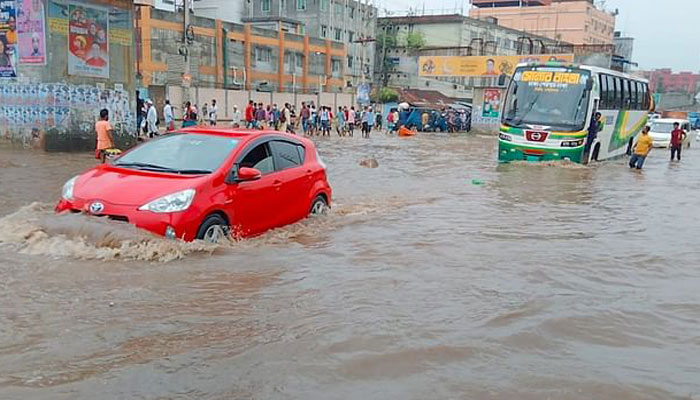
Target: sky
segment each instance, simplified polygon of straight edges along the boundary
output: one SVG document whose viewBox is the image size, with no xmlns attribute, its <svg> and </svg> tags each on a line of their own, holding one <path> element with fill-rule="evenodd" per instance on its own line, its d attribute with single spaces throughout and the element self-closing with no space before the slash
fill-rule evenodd
<svg viewBox="0 0 700 400">
<path fill-rule="evenodd" d="M 700 72 L 700 0 L 607 0 L 606 8 L 612 11 L 617 8 L 620 12 L 616 21 L 616 29 L 635 38 L 633 61 L 638 62 L 641 69 L 671 68 L 675 71 L 687 71 Z M 469 0 L 374 0 L 379 8 L 397 11 L 406 11 L 410 6 L 422 10 L 424 5 L 426 10 L 442 10 L 451 13 L 462 5 L 467 11 Z"/>
</svg>

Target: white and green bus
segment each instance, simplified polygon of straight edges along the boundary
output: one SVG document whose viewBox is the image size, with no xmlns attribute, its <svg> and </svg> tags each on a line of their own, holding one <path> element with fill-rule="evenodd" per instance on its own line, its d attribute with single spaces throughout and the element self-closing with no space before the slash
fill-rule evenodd
<svg viewBox="0 0 700 400">
<path fill-rule="evenodd" d="M 556 63 L 522 65 L 517 67 L 511 80 L 503 103 L 501 127 L 499 138 L 499 160 L 505 162 L 518 160 L 539 161 L 566 160 L 579 163 L 587 163 L 592 160 L 603 160 L 621 156 L 629 152 L 642 129 L 646 125 L 649 111 L 653 109 L 653 102 L 647 81 L 614 71 L 596 67 Z M 596 138 L 589 137 L 589 128 L 596 112 L 600 112 L 602 116 Z M 590 147 L 585 145 L 591 139 Z"/>
</svg>

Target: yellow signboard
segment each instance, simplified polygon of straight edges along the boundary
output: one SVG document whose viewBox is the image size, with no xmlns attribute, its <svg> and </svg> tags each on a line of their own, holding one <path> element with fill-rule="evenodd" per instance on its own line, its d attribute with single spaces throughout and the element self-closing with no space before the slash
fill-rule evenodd
<svg viewBox="0 0 700 400">
<path fill-rule="evenodd" d="M 552 72 L 550 71 L 525 71 L 522 75 L 521 81 L 524 82 L 549 83 L 579 84 L 581 77 L 579 73 Z"/>
<path fill-rule="evenodd" d="M 419 76 L 426 76 L 440 77 L 457 76 L 488 76 L 511 75 L 514 71 L 515 67 L 520 63 L 544 63 L 552 61 L 571 63 L 574 61 L 574 54 L 548 54 L 546 55 L 491 56 L 423 56 L 419 57 Z"/>
</svg>

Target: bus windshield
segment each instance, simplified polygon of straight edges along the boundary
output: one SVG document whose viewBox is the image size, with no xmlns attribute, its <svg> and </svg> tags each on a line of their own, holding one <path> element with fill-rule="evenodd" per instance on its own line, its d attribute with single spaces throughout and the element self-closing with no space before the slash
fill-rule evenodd
<svg viewBox="0 0 700 400">
<path fill-rule="evenodd" d="M 521 67 L 516 70 L 508 91 L 503 117 L 503 123 L 509 126 L 518 127 L 525 127 L 533 125 L 549 127 L 554 130 L 567 131 L 578 131 L 584 129 L 589 105 L 591 76 L 588 71 L 570 68 L 528 67 Z"/>
</svg>

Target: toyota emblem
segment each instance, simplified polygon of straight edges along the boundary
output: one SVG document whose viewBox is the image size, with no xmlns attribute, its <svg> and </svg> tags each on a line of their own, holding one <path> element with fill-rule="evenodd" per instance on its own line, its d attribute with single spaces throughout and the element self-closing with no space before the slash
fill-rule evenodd
<svg viewBox="0 0 700 400">
<path fill-rule="evenodd" d="M 90 213 L 95 214 L 100 214 L 104 209 L 104 205 L 100 202 L 94 202 L 90 204 L 89 209 Z"/>
</svg>

